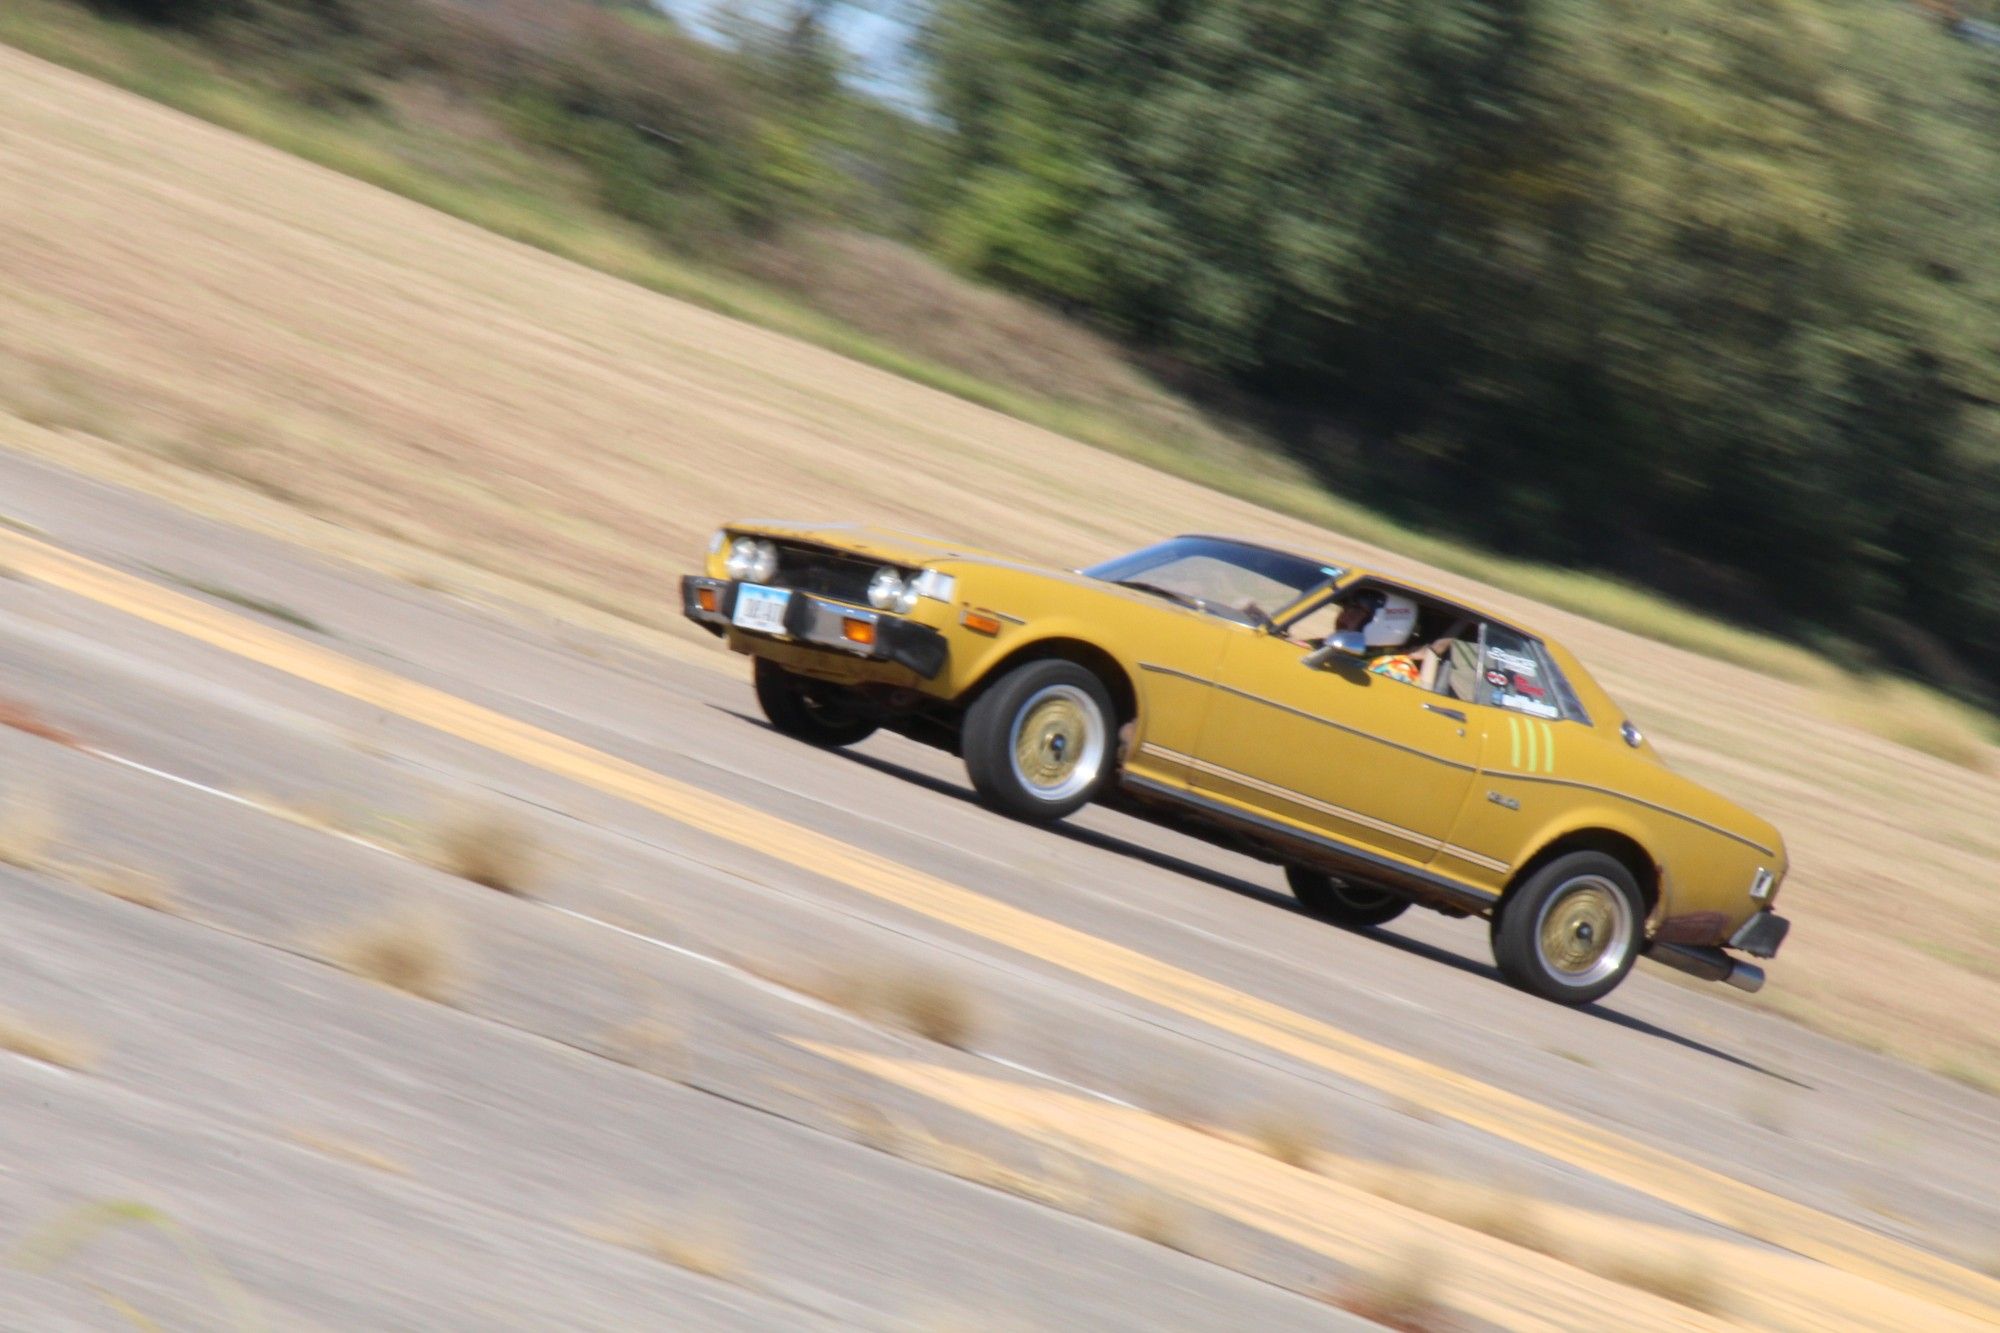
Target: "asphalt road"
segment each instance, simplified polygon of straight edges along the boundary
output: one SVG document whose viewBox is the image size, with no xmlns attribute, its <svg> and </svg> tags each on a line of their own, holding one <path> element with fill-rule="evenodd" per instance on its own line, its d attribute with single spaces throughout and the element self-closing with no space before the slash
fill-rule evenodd
<svg viewBox="0 0 2000 1333">
<path fill-rule="evenodd" d="M 1397 1271 L 1421 1271 L 1459 1327 L 1978 1327 L 1999 1317 L 2000 1114 L 1994 1099 L 1740 1006 L 1728 994 L 1643 971 L 1600 1007 L 1569 1012 L 1509 990 L 1494 976 L 1480 925 L 1417 914 L 1380 932 L 1344 933 L 1298 915 L 1272 869 L 1098 810 L 1051 830 L 1011 824 L 976 805 L 955 760 L 891 736 L 833 755 L 787 743 L 760 723 L 739 661 L 687 641 L 645 646 L 380 580 L 7 455 L 0 460 L 0 716 L 0 816 L 0 1014 L 84 1052 L 74 1069 L 0 1050 L 0 1326 L 176 1328 L 1265 1328 L 1354 1326 L 1355 1293 Z M 527 894 L 499 893 L 425 864 L 422 846 L 472 819 L 529 839 Z M 435 999 L 350 977 L 330 962 L 385 923 L 440 969 Z M 109 865 L 167 885 L 160 908 L 121 900 Z M 1270 1151 L 1303 1136 L 1320 1145 L 1308 1168 Z"/>
</svg>

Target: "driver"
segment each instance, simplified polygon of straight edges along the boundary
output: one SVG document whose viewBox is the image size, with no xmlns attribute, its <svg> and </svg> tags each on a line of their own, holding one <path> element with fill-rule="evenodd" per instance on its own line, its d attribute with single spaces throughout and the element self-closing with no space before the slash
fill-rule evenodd
<svg viewBox="0 0 2000 1333">
<path fill-rule="evenodd" d="M 1409 597 L 1370 588 L 1358 590 L 1342 600 L 1342 607 L 1335 625 L 1335 632 L 1360 631 L 1364 636 L 1368 672 L 1427 689 L 1433 689 L 1444 648 L 1429 643 L 1411 652 L 1402 651 L 1414 634 L 1418 619 L 1418 607 Z"/>
</svg>

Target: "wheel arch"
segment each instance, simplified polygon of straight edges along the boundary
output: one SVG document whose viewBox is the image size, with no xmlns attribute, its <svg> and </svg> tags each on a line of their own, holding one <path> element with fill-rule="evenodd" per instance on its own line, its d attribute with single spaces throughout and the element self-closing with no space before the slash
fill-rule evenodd
<svg viewBox="0 0 2000 1333">
<path fill-rule="evenodd" d="M 1543 867 L 1556 858 L 1577 851 L 1597 851 L 1611 856 L 1622 863 L 1632 873 L 1641 893 L 1646 917 L 1650 918 L 1660 906 L 1662 891 L 1660 870 L 1653 857 L 1639 841 L 1628 833 L 1605 827 L 1586 827 L 1565 832 L 1554 837 L 1519 866 L 1510 878 L 1495 907 L 1495 918 L 1503 911 L 1518 889 Z"/>
<path fill-rule="evenodd" d="M 1088 669 L 1103 682 L 1117 713 L 1114 729 L 1137 716 L 1137 693 L 1131 675 L 1113 654 L 1097 645 L 1082 639 L 1063 635 L 1051 635 L 1019 646 L 991 664 L 958 701 L 967 709 L 982 695 L 1012 670 L 1027 663 L 1044 660 L 1066 660 Z"/>
</svg>

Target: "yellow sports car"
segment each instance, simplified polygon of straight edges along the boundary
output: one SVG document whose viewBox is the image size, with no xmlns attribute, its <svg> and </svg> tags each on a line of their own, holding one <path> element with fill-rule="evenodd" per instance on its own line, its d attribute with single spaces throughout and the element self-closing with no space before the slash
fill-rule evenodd
<svg viewBox="0 0 2000 1333">
<path fill-rule="evenodd" d="M 1617 986 L 1641 952 L 1690 973 L 1755 991 L 1764 973 L 1736 954 L 1773 957 L 1788 926 L 1771 908 L 1788 862 L 1773 826 L 1670 770 L 1569 652 L 1521 623 L 1402 581 L 1241 540 L 1184 535 L 1077 572 L 1037 568 L 974 549 L 873 528 L 742 521 L 715 533 L 704 573 L 683 579 L 684 614 L 754 659 L 756 696 L 777 731 L 822 746 L 849 745 L 884 727 L 958 752 L 983 800 L 1017 819 L 1056 820 L 1095 800 L 1280 864 L 1303 908 L 1344 926 L 1380 926 L 1415 903 L 1455 916 L 1487 917 L 1498 967 L 1513 984 L 1558 1002 L 1585 1004 Z"/>
</svg>

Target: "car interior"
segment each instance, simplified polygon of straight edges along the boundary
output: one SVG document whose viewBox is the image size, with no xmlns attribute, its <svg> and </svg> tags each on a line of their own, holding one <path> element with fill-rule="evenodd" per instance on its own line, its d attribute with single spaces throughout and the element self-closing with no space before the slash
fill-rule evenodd
<svg viewBox="0 0 2000 1333">
<path fill-rule="evenodd" d="M 1415 687 L 1468 702 L 1479 702 L 1480 665 L 1479 622 L 1464 610 L 1393 585 L 1368 581 L 1359 584 L 1285 624 L 1283 634 L 1306 648 L 1318 648 L 1332 632 L 1348 598 L 1367 589 L 1395 593 L 1416 603 L 1418 612 L 1415 630 L 1400 651 L 1412 657 L 1420 675 Z"/>
</svg>

